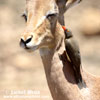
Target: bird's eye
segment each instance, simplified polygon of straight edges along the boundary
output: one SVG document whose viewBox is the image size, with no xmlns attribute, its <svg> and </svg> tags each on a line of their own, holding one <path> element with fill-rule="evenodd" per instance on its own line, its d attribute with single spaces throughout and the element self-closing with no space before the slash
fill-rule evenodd
<svg viewBox="0 0 100 100">
<path fill-rule="evenodd" d="M 23 13 L 22 16 L 25 20 L 26 23 L 27 21 L 27 17 L 26 13 Z"/>
</svg>

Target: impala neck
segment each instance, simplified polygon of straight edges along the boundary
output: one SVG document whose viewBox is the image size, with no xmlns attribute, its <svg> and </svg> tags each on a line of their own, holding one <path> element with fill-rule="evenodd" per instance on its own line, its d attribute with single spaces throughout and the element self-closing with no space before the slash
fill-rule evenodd
<svg viewBox="0 0 100 100">
<path fill-rule="evenodd" d="M 40 53 L 44 67 L 46 75 L 47 81 L 51 94 L 53 98 L 53 100 L 82 100 L 81 97 L 80 93 L 76 94 L 74 94 L 78 92 L 78 88 L 75 86 L 76 82 L 75 84 L 75 79 L 73 71 L 71 68 L 70 64 L 68 62 L 64 52 L 65 47 L 64 44 L 64 37 L 62 36 L 60 36 L 58 40 L 57 38 L 58 41 L 54 48 L 50 48 L 46 49 L 44 48 L 40 49 Z M 63 32 L 61 29 L 59 32 Z M 67 61 L 64 61 L 65 60 Z M 67 94 L 69 95 L 66 95 Z"/>
</svg>

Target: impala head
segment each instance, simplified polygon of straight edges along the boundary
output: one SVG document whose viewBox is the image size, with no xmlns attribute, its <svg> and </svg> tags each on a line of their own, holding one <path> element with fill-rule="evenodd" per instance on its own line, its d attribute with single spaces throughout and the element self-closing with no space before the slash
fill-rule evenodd
<svg viewBox="0 0 100 100">
<path fill-rule="evenodd" d="M 26 49 L 30 49 L 34 50 L 40 48 L 46 48 L 51 47 L 54 43 L 55 39 L 54 37 L 56 22 L 57 22 L 58 10 L 56 3 L 54 0 L 25 0 L 27 1 L 26 4 L 27 4 L 26 7 L 26 14 L 23 15 L 25 18 L 27 25 L 26 23 L 26 28 L 23 33 L 21 37 L 20 45 Z"/>
</svg>

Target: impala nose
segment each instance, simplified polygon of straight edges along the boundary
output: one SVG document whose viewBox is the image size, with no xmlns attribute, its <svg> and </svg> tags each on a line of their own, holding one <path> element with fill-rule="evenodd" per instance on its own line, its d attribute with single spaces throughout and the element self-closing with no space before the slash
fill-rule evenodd
<svg viewBox="0 0 100 100">
<path fill-rule="evenodd" d="M 33 36 L 29 36 L 25 41 L 24 38 L 21 38 L 20 42 L 20 46 L 26 49 L 30 49 L 27 47 L 27 44 L 31 42 Z"/>
</svg>

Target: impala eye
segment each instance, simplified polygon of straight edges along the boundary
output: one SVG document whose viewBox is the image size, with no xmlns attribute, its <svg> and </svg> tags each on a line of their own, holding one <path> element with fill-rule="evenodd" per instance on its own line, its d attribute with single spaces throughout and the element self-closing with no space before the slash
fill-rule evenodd
<svg viewBox="0 0 100 100">
<path fill-rule="evenodd" d="M 25 20 L 26 23 L 27 21 L 27 16 L 25 12 L 22 14 L 22 16 Z"/>
<path fill-rule="evenodd" d="M 46 17 L 49 19 L 51 19 L 55 17 L 57 17 L 57 13 L 51 13 L 53 14 L 48 14 Z"/>
</svg>

